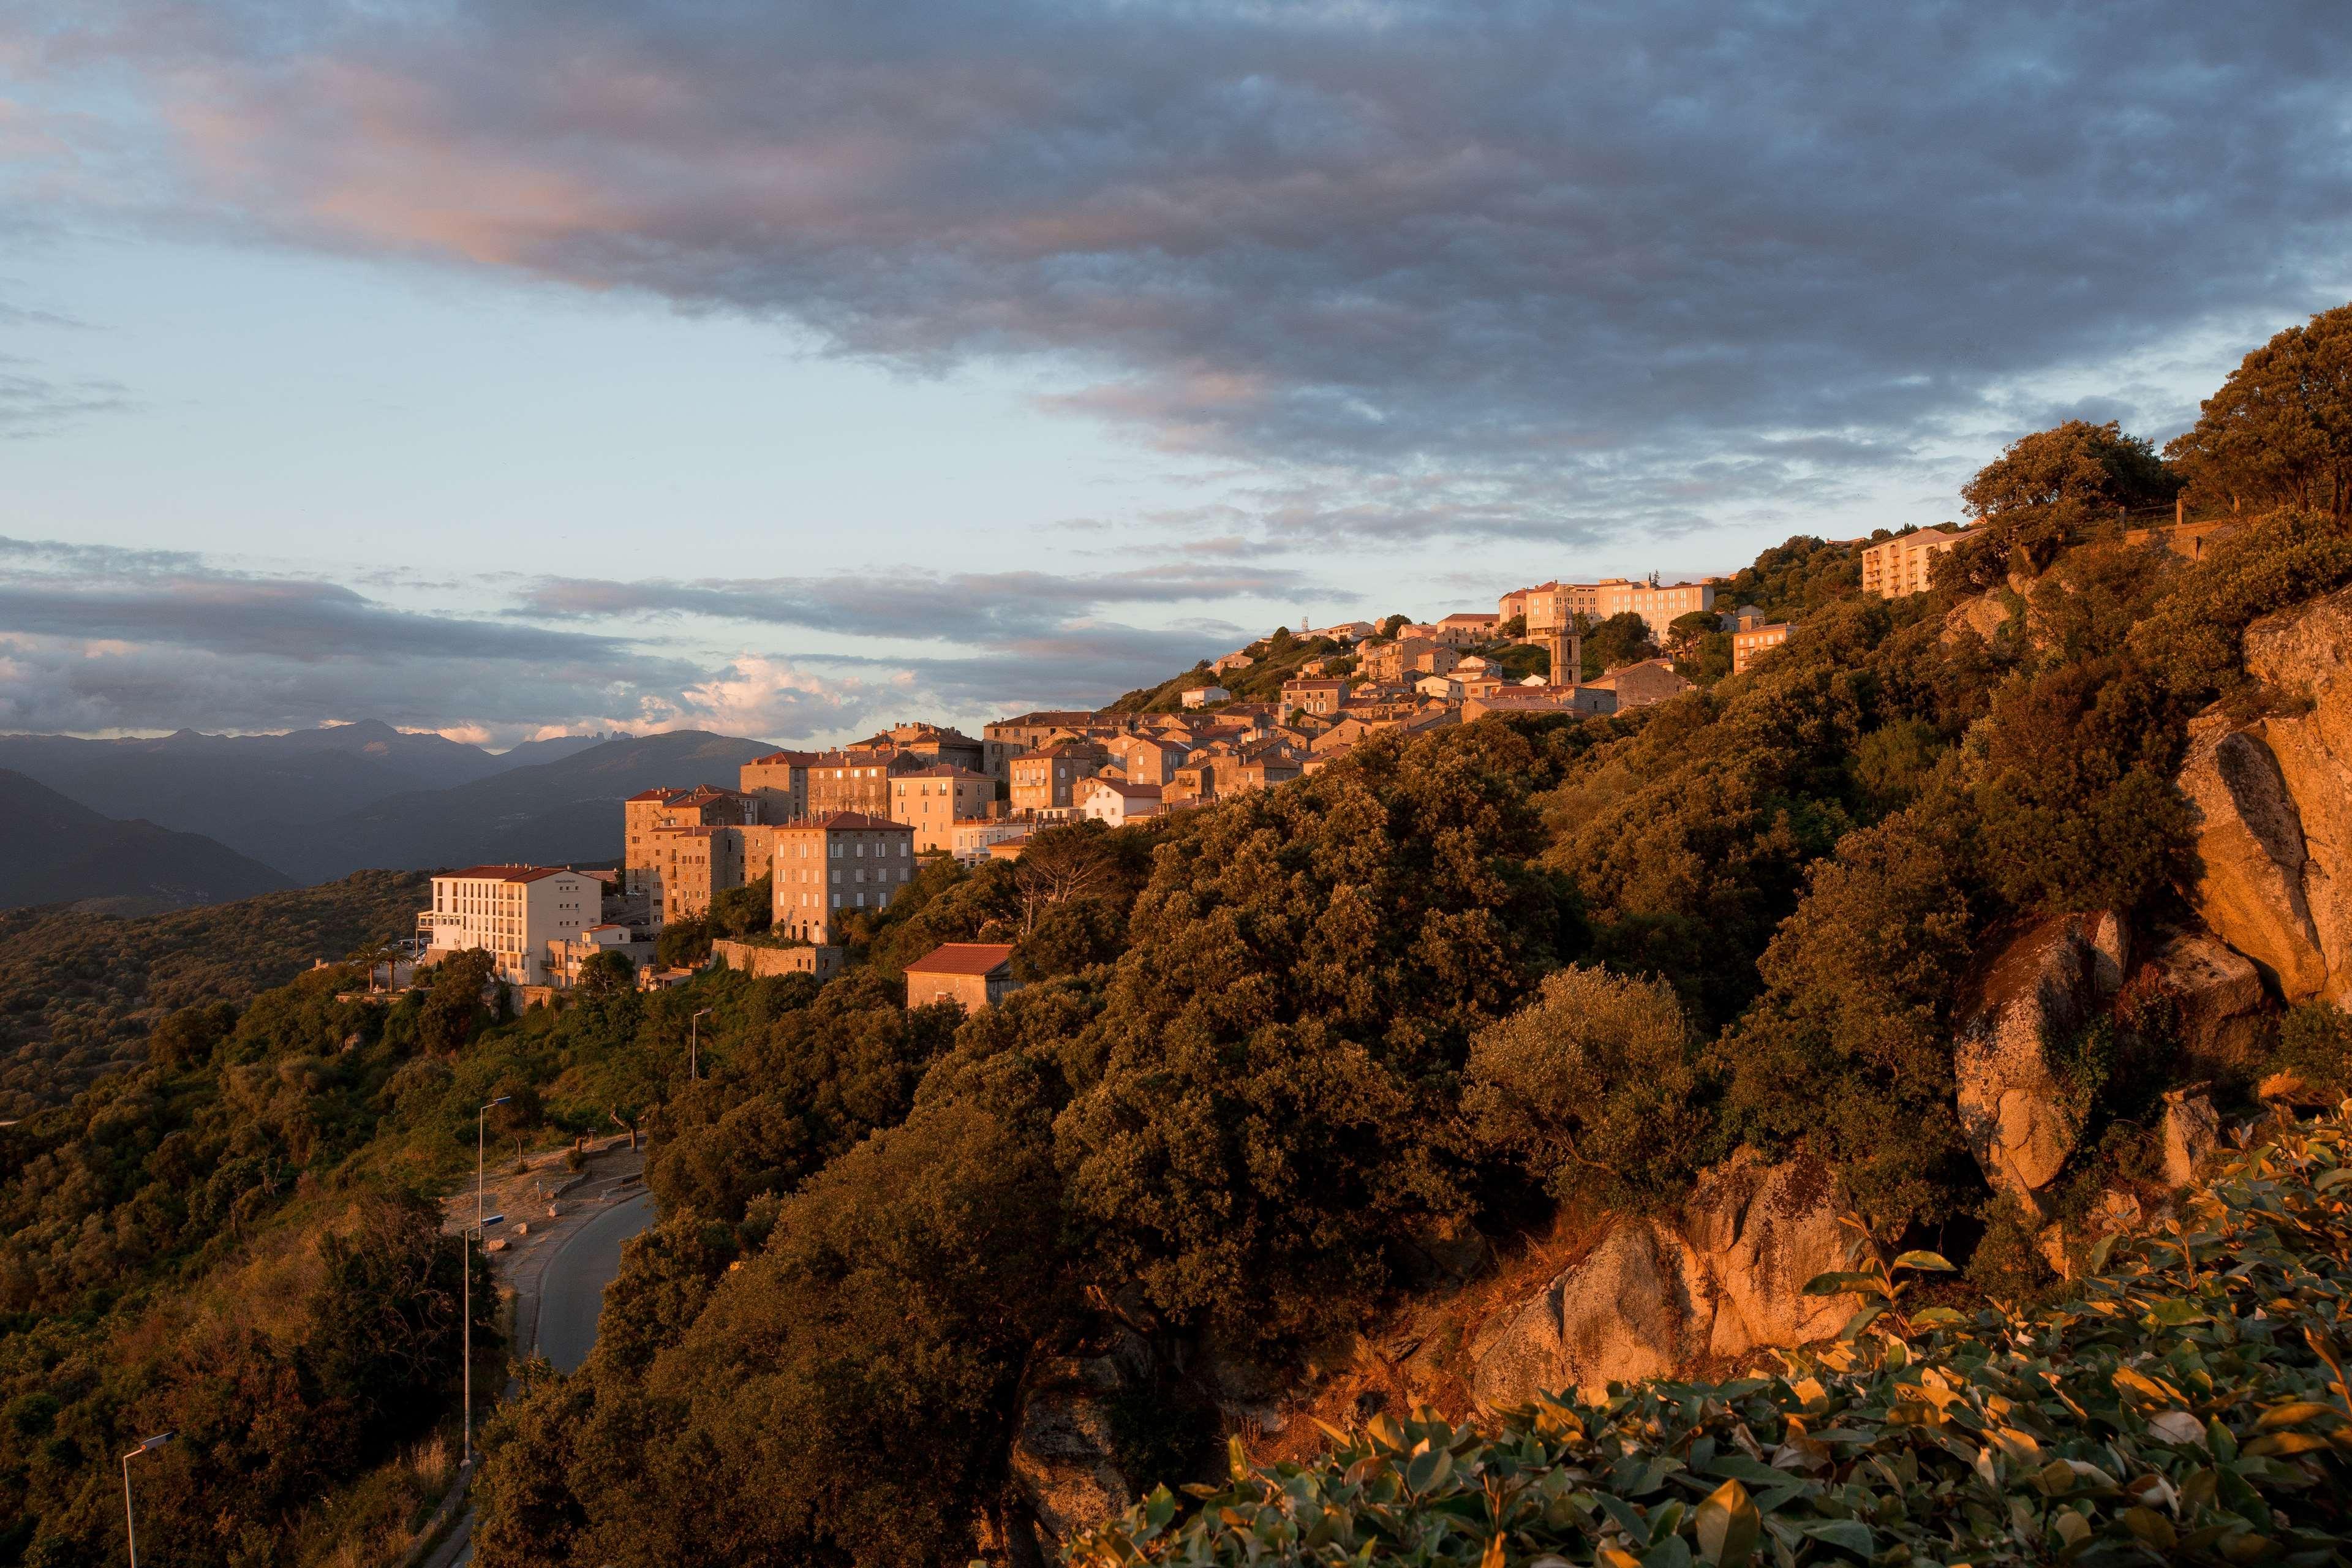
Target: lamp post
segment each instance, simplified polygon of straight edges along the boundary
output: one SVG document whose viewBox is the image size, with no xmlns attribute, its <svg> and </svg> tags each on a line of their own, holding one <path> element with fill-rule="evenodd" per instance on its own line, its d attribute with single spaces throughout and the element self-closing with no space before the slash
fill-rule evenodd
<svg viewBox="0 0 2352 1568">
<path fill-rule="evenodd" d="M 698 1018 L 709 1015 L 713 1009 L 705 1008 L 695 1012 L 690 1016 L 690 1063 L 689 1073 L 690 1082 L 698 1080 Z"/>
<path fill-rule="evenodd" d="M 478 1149 L 477 1217 L 476 1226 L 478 1229 L 485 1223 L 482 1216 L 483 1202 L 483 1152 L 487 1113 L 488 1110 L 509 1102 L 511 1096 L 499 1096 L 480 1107 L 478 1112 Z"/>
<path fill-rule="evenodd" d="M 463 1414 L 464 1436 L 462 1468 L 469 1468 L 472 1463 L 471 1436 L 470 1265 L 473 1238 L 488 1225 L 503 1221 L 502 1213 L 480 1220 L 476 1226 L 461 1232 L 461 1314 L 463 1321 Z"/>
<path fill-rule="evenodd" d="M 123 1456 L 121 1460 L 125 1485 L 126 1532 L 131 1567 L 136 1568 L 135 1519 L 133 1513 L 129 1464 L 131 1458 L 163 1446 L 172 1440 L 173 1433 L 166 1432 L 145 1438 L 139 1446 Z"/>
</svg>

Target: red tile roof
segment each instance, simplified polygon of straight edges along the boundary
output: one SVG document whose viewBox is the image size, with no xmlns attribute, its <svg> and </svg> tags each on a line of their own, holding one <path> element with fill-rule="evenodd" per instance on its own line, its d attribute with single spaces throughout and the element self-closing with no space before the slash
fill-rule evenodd
<svg viewBox="0 0 2352 1568">
<path fill-rule="evenodd" d="M 988 783 L 988 776 L 953 764 L 937 764 L 896 776 L 906 779 L 940 778 L 969 779 Z"/>
<path fill-rule="evenodd" d="M 460 879 L 502 881 L 519 883 L 530 882 L 563 873 L 564 868 L 542 868 L 515 865 L 478 865 L 452 872 L 439 874 Z"/>
<path fill-rule="evenodd" d="M 912 834 L 913 826 L 867 814 L 852 811 L 836 811 L 821 816 L 804 818 L 782 826 L 782 830 L 800 829 L 851 830 L 874 829 L 896 829 Z"/>
<path fill-rule="evenodd" d="M 956 974 L 985 976 L 1009 964 L 1014 947 L 1008 943 L 947 943 L 906 967 L 908 973 Z"/>
</svg>

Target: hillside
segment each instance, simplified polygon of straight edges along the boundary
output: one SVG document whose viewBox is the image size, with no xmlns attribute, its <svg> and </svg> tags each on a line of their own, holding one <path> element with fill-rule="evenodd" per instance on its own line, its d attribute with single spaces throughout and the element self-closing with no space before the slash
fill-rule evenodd
<svg viewBox="0 0 2352 1568">
<path fill-rule="evenodd" d="M 427 889 L 424 877 L 377 871 L 324 885 L 136 919 L 48 908 L 0 912 L 0 1120 L 62 1100 L 100 1074 L 135 1058 L 153 1024 L 173 1009 L 218 1000 L 240 1002 L 307 971 L 317 958 L 339 959 L 381 938 L 408 935 Z"/>
<path fill-rule="evenodd" d="M 400 793 L 330 820 L 284 825 L 273 833 L 272 860 L 300 880 L 319 881 L 365 868 L 425 868 L 499 862 L 552 864 L 611 860 L 621 849 L 621 801 L 642 789 L 665 785 L 737 784 L 740 764 L 773 749 L 763 742 L 688 731 L 606 741 L 550 762 L 522 765 L 453 788 Z"/>
<path fill-rule="evenodd" d="M 291 886 L 290 879 L 200 834 L 168 830 L 145 821 L 117 821 L 88 808 L 20 773 L 0 769 L 0 908 L 104 900 L 143 911 L 239 899 Z"/>
<path fill-rule="evenodd" d="M 520 745 L 499 755 L 435 734 L 404 732 L 376 720 L 279 734 L 219 736 L 186 730 L 158 738 L 89 740 L 66 736 L 0 735 L 0 769 L 15 770 L 106 817 L 142 819 L 172 830 L 204 834 L 247 856 L 294 875 L 277 857 L 283 825 L 330 820 L 394 795 L 455 787 L 516 768 L 551 763 L 601 742 L 597 736 L 567 737 Z"/>
</svg>

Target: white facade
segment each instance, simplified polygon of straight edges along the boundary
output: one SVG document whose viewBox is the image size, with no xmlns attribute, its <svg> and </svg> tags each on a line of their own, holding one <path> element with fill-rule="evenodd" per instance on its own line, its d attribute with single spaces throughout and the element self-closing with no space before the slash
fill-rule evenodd
<svg viewBox="0 0 2352 1568">
<path fill-rule="evenodd" d="M 1033 830 L 1033 825 L 1003 819 L 973 819 L 957 822 L 953 826 L 951 854 L 960 864 L 970 866 L 984 865 L 990 858 L 990 846 L 1024 836 Z"/>
<path fill-rule="evenodd" d="M 1159 815 L 1164 808 L 1161 788 L 1155 785 L 1137 785 L 1098 778 L 1090 782 L 1080 798 L 1084 816 L 1117 826 L 1131 820 Z"/>
<path fill-rule="evenodd" d="M 1192 709 L 1202 708 L 1212 703 L 1228 700 L 1231 693 L 1222 687 L 1211 685 L 1183 689 L 1180 694 L 1182 706 Z"/>
<path fill-rule="evenodd" d="M 601 924 L 603 882 L 583 872 L 518 866 L 481 866 L 432 878 L 433 906 L 419 914 L 418 931 L 427 938 L 428 956 L 436 958 L 476 948 L 494 955 L 496 977 L 518 984 L 552 984 L 549 944 L 573 938 Z"/>
</svg>

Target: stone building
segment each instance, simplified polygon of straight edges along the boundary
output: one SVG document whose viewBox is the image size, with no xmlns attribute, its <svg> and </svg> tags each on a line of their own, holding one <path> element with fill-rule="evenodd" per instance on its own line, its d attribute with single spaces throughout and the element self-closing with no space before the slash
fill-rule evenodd
<svg viewBox="0 0 2352 1568">
<path fill-rule="evenodd" d="M 694 827 L 739 826 L 761 821 L 761 801 L 747 793 L 702 784 L 689 789 L 650 789 L 624 801 L 624 842 L 621 890 L 625 895 L 643 899 L 657 912 L 667 897 L 659 871 L 662 864 L 675 864 L 678 850 L 676 843 L 658 840 L 655 835 L 663 830 Z"/>
<path fill-rule="evenodd" d="M 1792 627 L 1787 622 L 1745 626 L 1733 633 L 1733 656 L 1732 673 L 1743 673 L 1765 650 L 1786 644 Z"/>
<path fill-rule="evenodd" d="M 911 1008 L 950 1000 L 960 1004 L 969 1015 L 998 1003 L 1020 985 L 1012 976 L 1012 943 L 946 943 L 906 967 L 907 1005 Z"/>
<path fill-rule="evenodd" d="M 912 879 L 914 830 L 909 826 L 867 814 L 841 812 L 776 826 L 773 867 L 772 926 L 781 935 L 825 946 L 837 942 L 847 918 L 862 910 L 885 909 Z"/>
<path fill-rule="evenodd" d="M 1012 761 L 1011 807 L 1015 816 L 1034 816 L 1040 813 L 1067 810 L 1075 805 L 1078 785 L 1101 772 L 1110 758 L 1106 747 L 1093 742 L 1066 742 L 1015 758 Z"/>
<path fill-rule="evenodd" d="M 1087 782 L 1079 802 L 1083 816 L 1116 826 L 1135 819 L 1159 815 L 1164 810 L 1163 789 L 1158 784 L 1144 784 L 1097 777 Z"/>
<path fill-rule="evenodd" d="M 1347 687 L 1345 680 L 1335 679 L 1295 679 L 1284 682 L 1281 690 L 1281 708 L 1285 715 L 1300 710 L 1320 715 L 1336 715 L 1346 703 Z"/>
<path fill-rule="evenodd" d="M 917 854 L 952 850 L 954 826 L 959 821 L 993 816 L 997 806 L 994 781 L 976 771 L 943 763 L 891 778 L 891 818 L 914 827 Z"/>
</svg>

